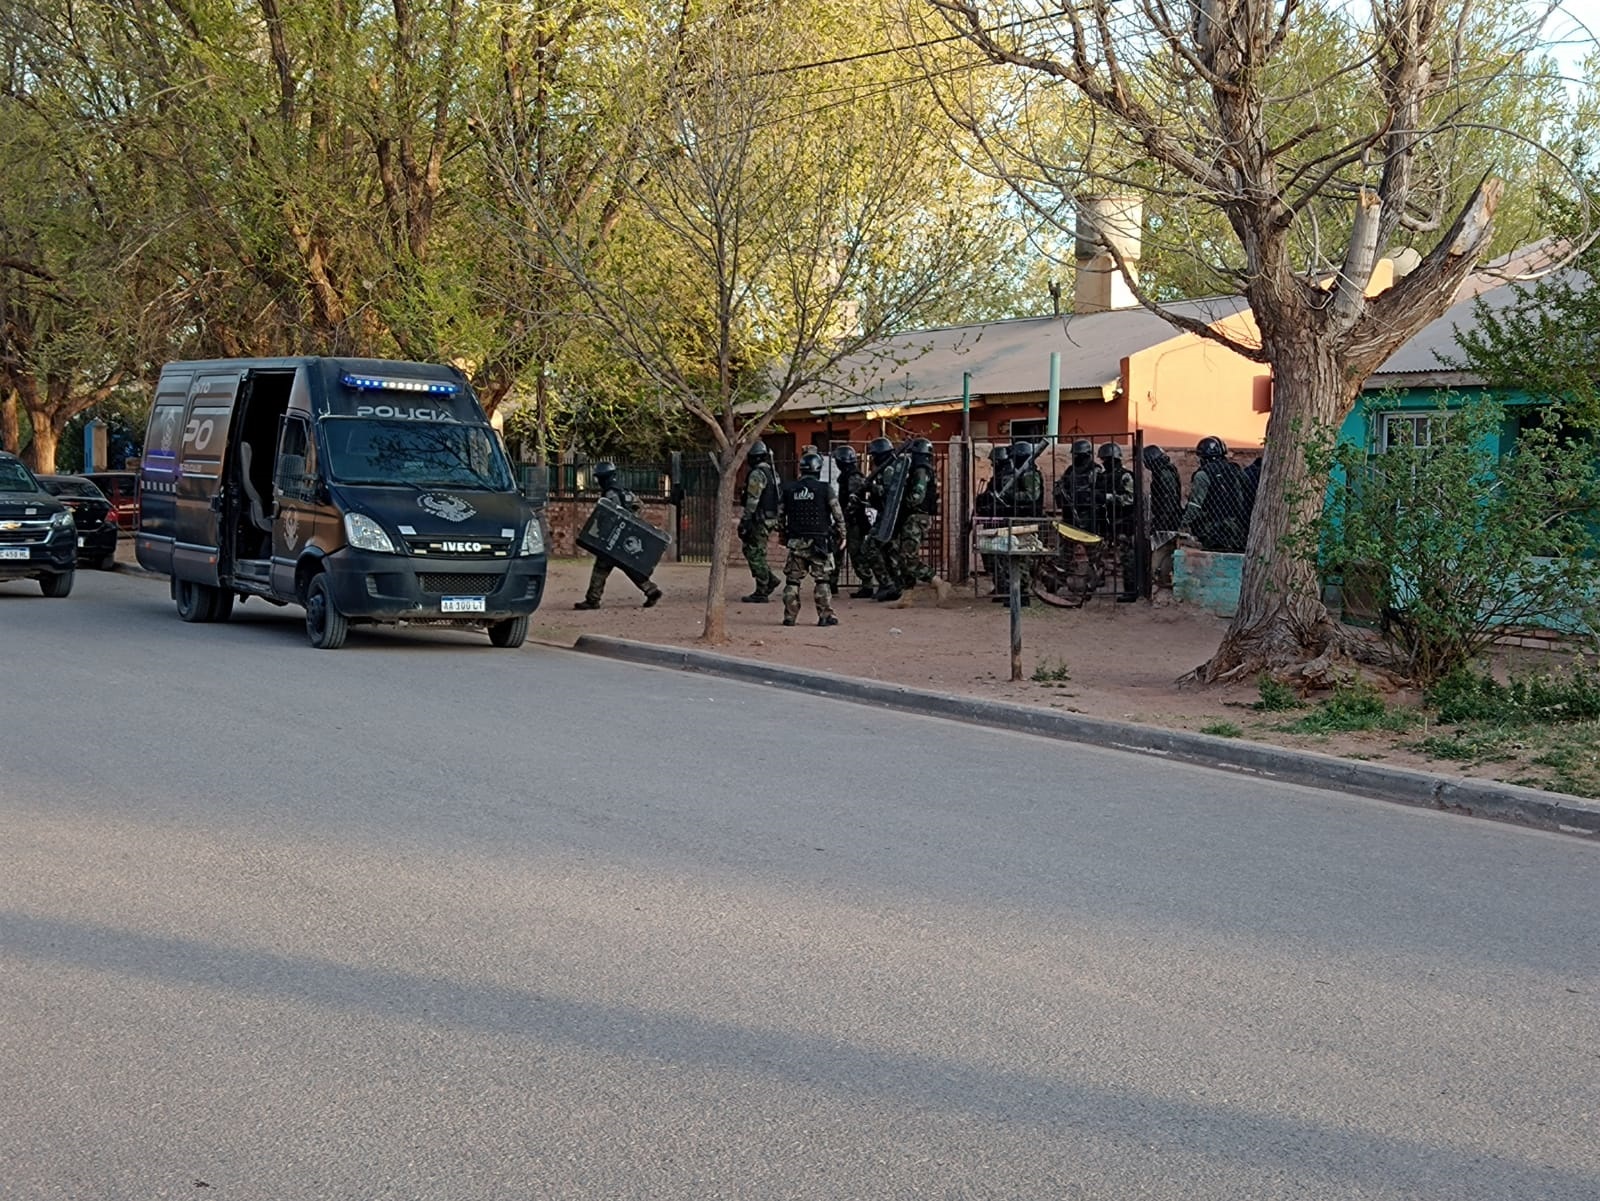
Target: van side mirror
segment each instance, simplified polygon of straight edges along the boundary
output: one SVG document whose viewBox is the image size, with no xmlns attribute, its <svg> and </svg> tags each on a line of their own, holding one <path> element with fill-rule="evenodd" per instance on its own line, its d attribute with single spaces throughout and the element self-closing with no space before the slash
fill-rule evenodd
<svg viewBox="0 0 1600 1201">
<path fill-rule="evenodd" d="M 545 507 L 548 499 L 549 485 L 549 477 L 548 468 L 543 464 L 526 464 L 521 467 L 520 493 L 537 510 Z"/>
</svg>

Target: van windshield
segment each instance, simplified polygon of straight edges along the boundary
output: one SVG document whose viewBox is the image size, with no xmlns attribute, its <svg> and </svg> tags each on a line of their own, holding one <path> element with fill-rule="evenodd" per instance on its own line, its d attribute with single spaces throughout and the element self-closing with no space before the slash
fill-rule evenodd
<svg viewBox="0 0 1600 1201">
<path fill-rule="evenodd" d="M 403 484 L 421 486 L 447 486 L 510 492 L 513 486 L 510 469 L 496 437 L 488 427 L 445 422 L 328 417 L 324 424 L 333 477 L 344 484 L 363 485 Z"/>
</svg>

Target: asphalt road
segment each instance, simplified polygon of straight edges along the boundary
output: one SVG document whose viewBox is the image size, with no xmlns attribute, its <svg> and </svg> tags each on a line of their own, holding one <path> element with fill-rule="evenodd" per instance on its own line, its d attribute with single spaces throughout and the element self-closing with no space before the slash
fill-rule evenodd
<svg viewBox="0 0 1600 1201">
<path fill-rule="evenodd" d="M 157 580 L 85 574 L 70 599 L 45 601 L 31 584 L 0 584 L 0 1198 L 755 1198 L 1414 1199 L 1516 1201 L 1600 1197 L 1600 848 L 1562 837 L 541 648 L 497 652 L 480 635 L 356 632 L 339 653 L 309 649 L 297 613 L 246 605 L 228 626 L 183 626 Z"/>
</svg>

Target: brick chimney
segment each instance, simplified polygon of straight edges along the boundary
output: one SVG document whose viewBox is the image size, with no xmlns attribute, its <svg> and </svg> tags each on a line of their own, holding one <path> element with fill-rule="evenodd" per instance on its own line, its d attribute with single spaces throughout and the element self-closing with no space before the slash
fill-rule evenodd
<svg viewBox="0 0 1600 1201">
<path fill-rule="evenodd" d="M 1083 196 L 1075 200 L 1075 247 L 1076 269 L 1073 304 L 1074 313 L 1087 314 L 1137 306 L 1137 302 L 1107 246 L 1116 246 L 1136 279 L 1141 250 L 1142 201 L 1132 196 Z"/>
</svg>

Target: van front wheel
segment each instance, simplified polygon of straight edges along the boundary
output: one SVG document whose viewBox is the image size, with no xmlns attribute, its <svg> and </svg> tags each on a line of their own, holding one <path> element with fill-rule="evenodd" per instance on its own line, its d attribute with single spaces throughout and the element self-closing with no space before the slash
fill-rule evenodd
<svg viewBox="0 0 1600 1201">
<path fill-rule="evenodd" d="M 525 615 L 488 624 L 487 630 L 490 641 L 496 647 L 514 649 L 521 646 L 526 639 L 530 619 Z"/>
<path fill-rule="evenodd" d="M 348 622 L 335 605 L 325 578 L 320 575 L 314 577 L 309 585 L 305 607 L 308 638 L 313 646 L 319 649 L 338 649 L 344 644 L 348 630 Z"/>
<path fill-rule="evenodd" d="M 184 622 L 201 623 L 227 620 L 231 614 L 232 604 L 232 595 L 217 588 L 179 579 L 175 582 L 174 595 L 179 616 Z"/>
</svg>

